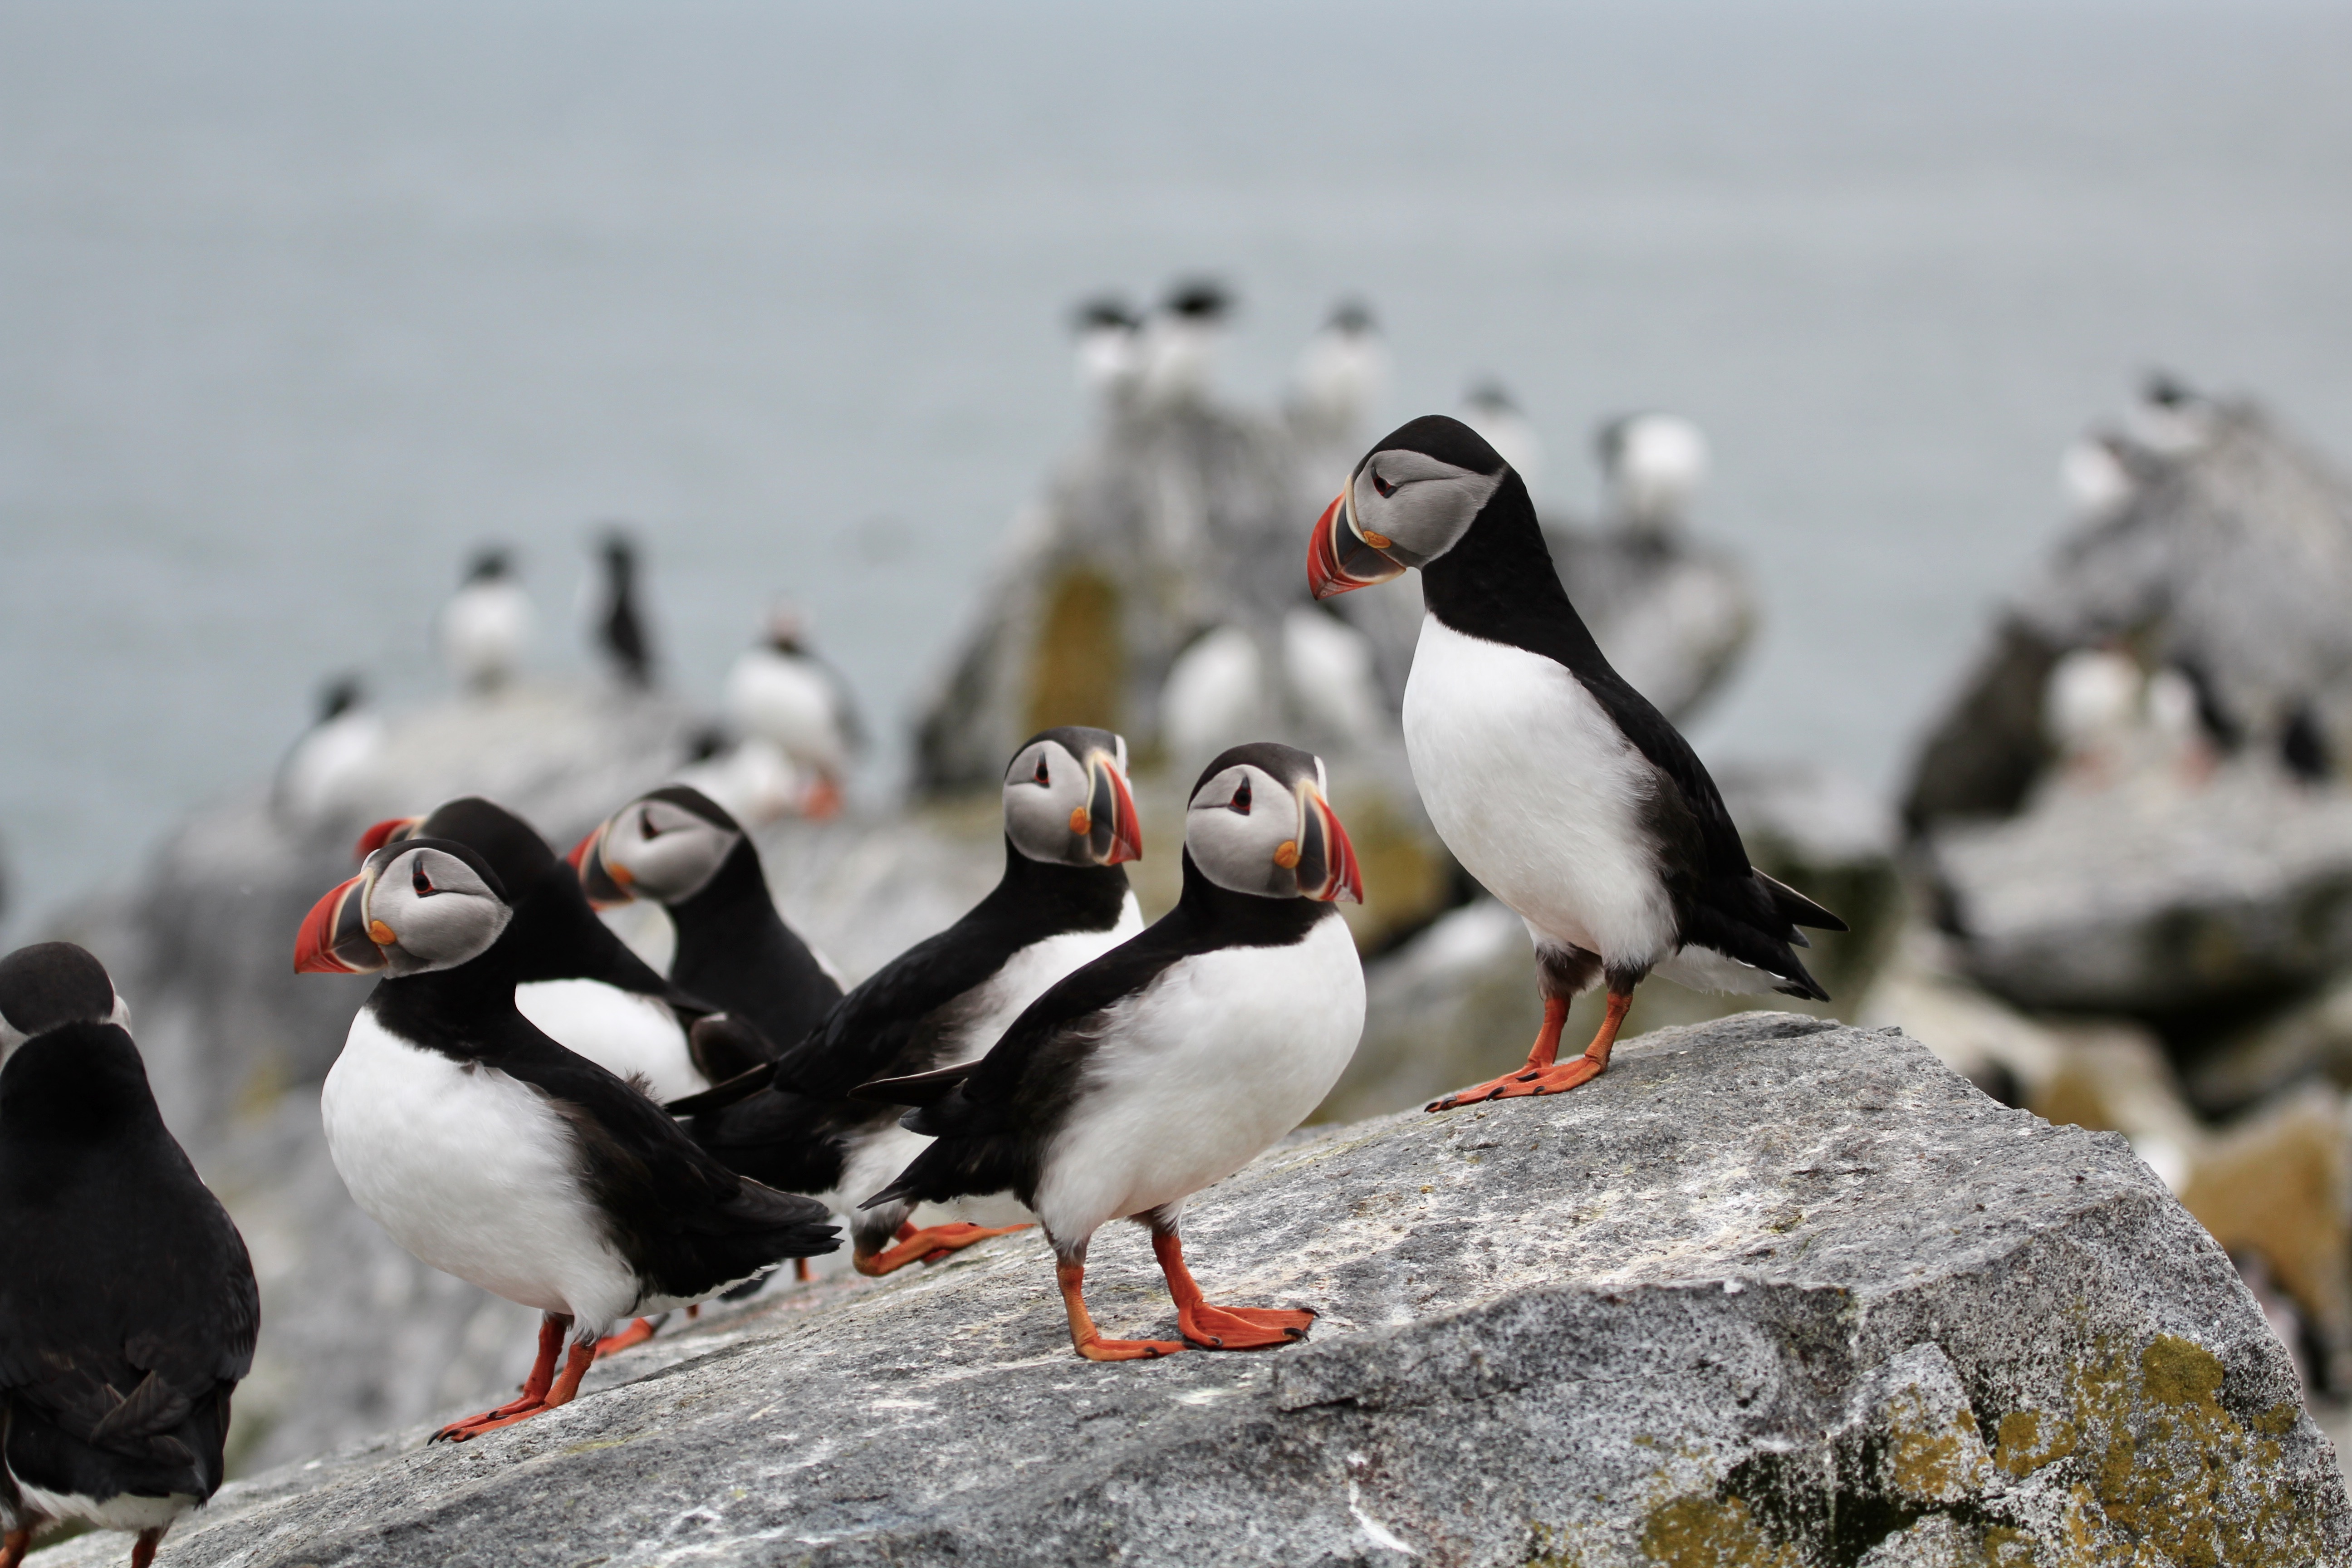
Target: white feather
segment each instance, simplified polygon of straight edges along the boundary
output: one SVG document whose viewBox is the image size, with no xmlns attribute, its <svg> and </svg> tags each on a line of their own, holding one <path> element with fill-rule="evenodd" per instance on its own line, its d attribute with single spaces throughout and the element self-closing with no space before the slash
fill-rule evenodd
<svg viewBox="0 0 2352 1568">
<path fill-rule="evenodd" d="M 153 1497 L 121 1493 L 102 1500 L 81 1494 L 52 1492 L 12 1476 L 26 1504 L 24 1518 L 83 1521 L 100 1530 L 133 1531 L 167 1527 L 200 1500 L 189 1493 Z"/>
<path fill-rule="evenodd" d="M 701 1092 L 711 1085 L 694 1065 L 685 1033 L 674 1014 L 661 1001 L 594 981 L 575 979 L 525 984 L 515 987 L 517 1009 L 547 1037 L 625 1079 L 641 1076 L 654 1100 L 667 1100 Z"/>
<path fill-rule="evenodd" d="M 575 1317 L 574 1339 L 586 1341 L 639 1304 L 635 1273 L 605 1239 L 600 1217 L 583 1189 L 573 1137 L 545 1095 L 488 1065 L 462 1062 L 401 1039 L 362 1008 L 321 1090 L 321 1110 L 330 1155 L 357 1205 L 422 1261 L 522 1306 Z"/>
<path fill-rule="evenodd" d="M 723 705 L 730 721 L 741 733 L 768 742 L 796 765 L 836 776 L 847 767 L 850 746 L 841 710 L 839 693 L 829 672 L 814 660 L 764 646 L 748 650 L 735 661 L 727 680 Z"/>
<path fill-rule="evenodd" d="M 497 579 L 465 584 L 443 606 L 439 630 L 440 651 L 452 674 L 464 685 L 479 689 L 490 689 L 514 678 L 535 628 L 536 614 L 522 589 L 509 580 Z"/>
<path fill-rule="evenodd" d="M 1234 1173 L 1295 1128 L 1320 1103 L 1354 1053 L 1364 1023 L 1365 994 L 1360 961 L 1343 921 L 1318 921 L 1304 941 L 1287 947 L 1228 947 L 1180 961 L 1137 995 L 1110 1008 L 1068 1122 L 1047 1151 L 1034 1206 L 1051 1236 L 1066 1241 L 1084 1237 L 1109 1220 L 1176 1203 Z"/>
</svg>

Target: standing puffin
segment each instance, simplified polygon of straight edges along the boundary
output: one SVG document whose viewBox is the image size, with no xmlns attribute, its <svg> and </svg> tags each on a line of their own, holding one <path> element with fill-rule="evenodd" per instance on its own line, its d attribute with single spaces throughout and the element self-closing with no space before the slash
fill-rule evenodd
<svg viewBox="0 0 2352 1568">
<path fill-rule="evenodd" d="M 462 686 L 478 694 L 496 690 L 514 679 L 535 627 L 536 616 L 515 574 L 509 551 L 491 545 L 475 555 L 460 585 L 441 610 L 437 638 L 445 663 Z"/>
<path fill-rule="evenodd" d="M 670 984 L 719 1005 L 778 1046 L 796 1043 L 821 1023 L 843 996 L 838 978 L 782 918 L 769 891 L 757 847 L 733 817 L 697 789 L 672 784 L 636 797 L 583 838 L 569 858 L 588 900 L 600 908 L 647 898 L 665 908 L 677 931 Z"/>
<path fill-rule="evenodd" d="M 16 1568 L 37 1530 L 63 1520 L 138 1532 L 131 1563 L 146 1568 L 171 1522 L 219 1488 L 233 1388 L 250 1370 L 259 1318 L 257 1286 L 242 1237 L 161 1119 L 121 1004 L 103 966 L 78 945 L 52 942 L 21 949 L 0 961 L 0 1568 Z"/>
<path fill-rule="evenodd" d="M 656 1100 L 691 1096 L 773 1057 L 775 1047 L 720 1014 L 719 1005 L 662 977 L 595 916 L 573 871 L 526 821 L 485 798 L 468 796 L 448 801 L 426 816 L 388 819 L 371 827 L 357 845 L 361 859 L 386 844 L 418 837 L 447 838 L 467 846 L 489 864 L 509 893 L 517 917 L 512 960 L 518 1008 L 542 1032 L 623 1079 L 639 1080 Z M 362 968 L 375 967 L 363 942 L 357 949 Z"/>
<path fill-rule="evenodd" d="M 849 1095 L 861 1082 L 976 1059 L 1048 986 L 1139 932 L 1143 924 L 1122 863 L 1141 857 L 1139 828 L 1125 774 L 1126 742 L 1109 731 L 1066 726 L 1042 732 L 1019 749 L 1004 774 L 1005 870 L 996 889 L 951 927 L 909 949 L 844 997 L 817 1029 L 781 1056 L 769 1079 L 746 1097 L 738 1084 L 680 1103 L 698 1142 L 731 1168 L 776 1187 L 821 1194 L 844 1210 L 876 1190 L 921 1149 L 923 1140 L 899 1126 L 896 1112 Z M 1007 1229 L 959 1223 L 906 1231 L 916 1204 L 911 1200 L 862 1210 L 851 1226 L 856 1268 L 877 1277 Z"/>
<path fill-rule="evenodd" d="M 462 1440 L 570 1402 L 605 1329 L 614 1320 L 698 1302 L 766 1273 L 784 1259 L 829 1252 L 838 1244 L 823 1205 L 744 1180 L 698 1149 L 677 1123 L 640 1090 L 541 1033 L 515 1006 L 515 985 L 531 941 L 488 859 L 457 840 L 412 837 L 373 850 L 360 875 L 329 891 L 302 921 L 294 963 L 299 973 L 379 970 L 385 974 L 361 1009 L 320 1095 L 330 1155 L 357 1205 L 422 1261 L 545 1314 L 535 1366 L 518 1400 L 443 1428 L 435 1437 Z"/>
<path fill-rule="evenodd" d="M 822 820 L 839 812 L 842 801 L 841 783 L 864 738 L 848 687 L 836 670 L 808 648 L 802 618 L 789 604 L 772 605 L 764 640 L 738 658 L 726 680 L 724 705 L 729 722 L 744 739 L 774 747 L 804 779 L 799 805 L 804 816 Z"/>
<path fill-rule="evenodd" d="M 1603 1071 L 1636 984 L 1654 971 L 1696 989 L 1780 992 L 1827 1001 L 1791 948 L 1807 944 L 1798 926 L 1845 931 L 1838 917 L 1752 867 L 1714 783 L 1685 740 L 1611 667 L 1569 600 L 1550 560 L 1526 485 L 1486 440 L 1459 420 L 1430 415 L 1404 425 L 1371 449 L 1317 524 L 1308 550 L 1308 584 L 1318 599 L 1420 570 L 1426 611 L 1405 695 L 1402 720 L 1409 761 L 1434 828 L 1465 868 L 1527 922 L 1536 948 L 1546 1017 L 1524 1069 L 1434 1101 L 1430 1109 L 1574 1088 Z M 1601 980 L 1608 988 L 1606 1017 L 1582 1056 L 1558 1065 L 1559 1038 L 1571 998 Z"/>
<path fill-rule="evenodd" d="M 1185 1198 L 1232 1173 L 1295 1128 L 1320 1102 L 1353 1055 L 1364 1022 L 1365 986 L 1355 944 L 1333 901 L 1361 901 L 1361 881 L 1350 844 L 1328 801 L 1322 761 L 1288 746 L 1263 742 L 1230 749 L 1210 763 L 1188 801 L 1181 896 L 1176 908 L 1143 932 L 1064 979 L 1024 1011 L 982 1060 L 864 1086 L 860 1095 L 915 1107 L 904 1125 L 934 1140 L 867 1207 L 1010 1192 L 1036 1214 L 1057 1256 L 1056 1274 L 1076 1351 L 1087 1360 L 1129 1360 L 1179 1352 L 1182 1342 L 1103 1339 L 1083 1301 L 1084 1265 L 1090 1236 L 1105 1223 L 1127 1216 L 1149 1225 L 1185 1341 L 1206 1349 L 1255 1349 L 1304 1337 L 1312 1311 L 1212 1306 L 1185 1267 L 1177 1226 Z"/>
</svg>

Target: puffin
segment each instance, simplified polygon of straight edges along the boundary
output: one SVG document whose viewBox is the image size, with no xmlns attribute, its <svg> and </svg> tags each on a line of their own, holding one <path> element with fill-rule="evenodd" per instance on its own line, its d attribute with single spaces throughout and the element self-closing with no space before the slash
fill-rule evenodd
<svg viewBox="0 0 2352 1568">
<path fill-rule="evenodd" d="M 1105 294 L 1084 301 L 1073 311 L 1071 321 L 1075 342 L 1075 377 L 1080 388 L 1110 411 L 1123 406 L 1133 392 L 1142 370 L 1142 321 L 1123 300 Z"/>
<path fill-rule="evenodd" d="M 1141 331 L 1140 389 L 1146 402 L 1156 408 L 1199 402 L 1207 398 L 1234 300 L 1223 285 L 1214 279 L 1201 278 L 1181 281 L 1171 287 Z"/>
<path fill-rule="evenodd" d="M 1426 609 L 1402 709 L 1408 761 L 1433 827 L 1465 868 L 1526 922 L 1535 947 L 1545 1018 L 1524 1068 L 1433 1102 L 1428 1109 L 1570 1089 L 1602 1073 L 1637 984 L 1654 972 L 1694 988 L 1722 991 L 1773 990 L 1825 1002 L 1829 996 L 1795 955 L 1806 928 L 1845 931 L 1838 917 L 1752 866 L 1713 780 L 1684 737 L 1611 667 L 1560 584 L 1524 481 L 1486 439 L 1460 420 L 1427 415 L 1376 443 L 1316 524 L 1307 554 L 1309 588 L 1318 600 L 1420 570 Z M 1608 988 L 1604 1020 L 1581 1056 L 1559 1063 L 1559 1036 L 1571 999 L 1598 982 Z"/>
<path fill-rule="evenodd" d="M 1023 1012 L 982 1059 L 863 1085 L 860 1097 L 914 1107 L 902 1124 L 933 1142 L 866 1205 L 871 1209 L 1008 1192 L 1035 1214 L 1050 1244 L 1074 1349 L 1088 1361 L 1144 1359 L 1199 1348 L 1244 1351 L 1303 1339 L 1316 1314 L 1307 1310 L 1223 1307 L 1209 1303 L 1184 1260 L 1178 1225 L 1186 1198 L 1238 1170 L 1310 1115 L 1353 1057 L 1365 1017 L 1365 985 L 1357 949 L 1335 903 L 1362 900 L 1360 874 L 1318 756 L 1263 741 L 1229 749 L 1208 763 L 1188 799 L 1180 901 L 1149 929 L 1065 978 Z M 1181 1341 L 1107 1339 L 1084 1301 L 1084 1266 L 1092 1234 L 1120 1217 L 1146 1224 L 1176 1309 Z"/>
<path fill-rule="evenodd" d="M 297 973 L 379 972 L 383 976 L 362 1007 L 320 1092 L 321 1114 L 331 1157 L 356 1204 L 421 1261 L 544 1314 L 535 1363 L 519 1399 L 440 1428 L 433 1439 L 463 1441 L 569 1403 L 611 1322 L 699 1302 L 765 1276 L 784 1260 L 834 1251 L 838 1235 L 822 1205 L 748 1181 L 713 1160 L 645 1092 L 543 1034 L 516 1007 L 516 982 L 533 963 L 535 938 L 490 860 L 457 839 L 411 837 L 374 849 L 358 876 L 328 891 L 303 920 L 294 946 Z"/>
<path fill-rule="evenodd" d="M 724 710 L 732 728 L 747 740 L 763 742 L 782 755 L 804 779 L 799 804 L 803 815 L 821 820 L 839 813 L 842 802 L 841 784 L 853 754 L 863 747 L 864 734 L 846 683 L 832 667 L 808 648 L 803 618 L 791 605 L 780 602 L 772 608 L 764 639 L 738 658 L 729 673 L 724 688 Z"/>
<path fill-rule="evenodd" d="M 889 1108 L 850 1097 L 859 1083 L 977 1059 L 1020 1013 L 1056 981 L 1143 930 L 1139 907 L 1123 866 L 1142 855 L 1139 826 L 1126 775 L 1126 742 L 1108 730 L 1065 726 L 1037 733 L 1016 752 L 1003 778 L 1005 868 L 995 889 L 947 930 L 913 946 L 843 997 L 816 1029 L 783 1051 L 766 1078 L 738 1081 L 671 1106 L 688 1116 L 696 1141 L 732 1169 L 782 1189 L 817 1194 L 845 1212 L 902 1168 L 923 1145 Z M 874 1278 L 950 1253 L 1026 1222 L 1011 1205 L 969 1211 L 999 1224 L 962 1221 L 910 1229 L 913 1201 L 871 1205 L 855 1215 L 851 1228 L 855 1268 Z"/>
<path fill-rule="evenodd" d="M 242 1237 L 162 1120 L 128 1024 L 127 1010 L 99 960 L 68 942 L 23 947 L 0 961 L 0 1568 L 16 1568 L 37 1530 L 67 1521 L 137 1533 L 131 1561 L 145 1568 L 173 1521 L 210 1499 L 221 1483 L 233 1391 L 251 1368 L 260 1313 L 256 1281 Z"/>
<path fill-rule="evenodd" d="M 1595 446 L 1603 478 L 1609 515 L 1620 528 L 1639 535 L 1670 535 L 1677 531 L 1711 467 L 1711 454 L 1703 434 L 1693 422 L 1671 414 L 1648 412 L 1619 416 L 1604 423 L 1596 434 Z"/>
<path fill-rule="evenodd" d="M 369 704 L 363 681 L 354 673 L 333 678 L 320 693 L 318 716 L 312 727 L 299 739 L 280 765 L 271 789 L 274 808 L 301 823 L 317 822 L 337 813 L 373 773 L 383 750 L 387 730 L 383 715 Z"/>
<path fill-rule="evenodd" d="M 574 871 L 527 822 L 489 800 L 467 795 L 446 803 L 426 816 L 386 819 L 366 830 L 356 847 L 360 860 L 385 845 L 420 837 L 453 839 L 469 847 L 492 866 L 511 895 L 520 922 L 514 962 L 517 1005 L 539 1029 L 621 1078 L 640 1081 L 657 1100 L 688 1097 L 772 1058 L 776 1047 L 756 1028 L 656 972 L 594 914 Z M 373 969 L 374 955 L 362 942 L 353 951 L 362 970 Z"/>
<path fill-rule="evenodd" d="M 444 661 L 462 687 L 479 694 L 495 691 L 513 679 L 535 629 L 536 615 L 514 572 L 510 551 L 492 545 L 476 552 L 457 590 L 441 609 L 437 638 Z"/>
<path fill-rule="evenodd" d="M 637 602 L 637 559 L 634 542 L 617 525 L 607 530 L 598 546 L 604 574 L 603 593 L 593 614 L 593 633 L 623 685 L 642 689 L 653 685 L 653 654 L 649 636 Z"/>
<path fill-rule="evenodd" d="M 796 1043 L 825 1019 L 844 993 L 837 974 L 782 918 L 771 896 L 757 847 L 737 820 L 699 790 L 672 784 L 638 795 L 583 837 L 568 858 L 590 903 L 600 909 L 648 899 L 667 910 L 677 933 L 669 983 L 725 1009 L 727 1016 L 746 1022 L 768 1042 Z"/>
</svg>

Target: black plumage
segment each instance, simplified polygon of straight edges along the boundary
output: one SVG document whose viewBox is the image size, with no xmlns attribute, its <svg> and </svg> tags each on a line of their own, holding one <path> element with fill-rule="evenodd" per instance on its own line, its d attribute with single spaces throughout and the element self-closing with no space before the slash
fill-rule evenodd
<svg viewBox="0 0 2352 1568">
<path fill-rule="evenodd" d="M 641 689 L 653 683 L 654 658 L 650 637 L 638 601 L 637 562 L 635 547 L 627 536 L 616 530 L 606 534 L 599 548 L 605 576 L 604 601 L 597 626 L 599 639 L 623 682 Z"/>
<path fill-rule="evenodd" d="M 14 1550 L 44 1521 L 24 1491 L 28 1487 L 85 1506 L 75 1517 L 141 1530 L 133 1562 L 147 1562 L 173 1512 L 210 1498 L 221 1483 L 233 1389 L 251 1368 L 259 1315 L 257 1287 L 242 1237 L 163 1123 L 102 966 L 70 943 L 43 943 L 0 961 L 0 1019 L 24 1038 L 0 1066 L 0 1430 L 5 1430 L 0 1495 Z"/>
</svg>

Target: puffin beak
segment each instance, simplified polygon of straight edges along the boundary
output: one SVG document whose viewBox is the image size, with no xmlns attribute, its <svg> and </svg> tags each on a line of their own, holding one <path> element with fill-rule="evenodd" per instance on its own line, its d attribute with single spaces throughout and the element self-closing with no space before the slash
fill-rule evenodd
<svg viewBox="0 0 2352 1568">
<path fill-rule="evenodd" d="M 579 877 L 584 893 L 592 906 L 600 909 L 614 907 L 634 901 L 633 878 L 625 868 L 607 861 L 602 847 L 611 824 L 609 818 L 583 837 L 566 858 Z"/>
<path fill-rule="evenodd" d="M 1402 574 L 1407 567 L 1360 535 L 1353 525 L 1349 492 L 1343 490 L 1325 510 L 1311 534 L 1307 563 L 1308 582 L 1313 597 L 1320 601 L 1358 588 L 1388 582 Z"/>
<path fill-rule="evenodd" d="M 360 837 L 354 849 L 354 860 L 362 862 L 373 852 L 386 844 L 410 837 L 424 818 L 420 816 L 387 818 L 372 826 Z"/>
<path fill-rule="evenodd" d="M 1095 859 L 1099 865 L 1109 866 L 1139 859 L 1143 854 L 1139 816 L 1128 784 L 1115 759 L 1108 752 L 1096 752 L 1088 758 L 1090 786 L 1089 804 L 1084 810 L 1087 833 Z"/>
<path fill-rule="evenodd" d="M 363 874 L 339 884 L 318 901 L 304 918 L 297 935 L 293 968 L 299 973 L 353 973 L 373 972 L 385 967 L 386 960 L 369 934 L 364 916 L 364 897 L 368 879 Z"/>
<path fill-rule="evenodd" d="M 1362 903 L 1362 883 L 1357 858 L 1339 816 L 1313 784 L 1301 786 L 1303 837 L 1295 868 L 1301 896 L 1320 901 Z"/>
</svg>

